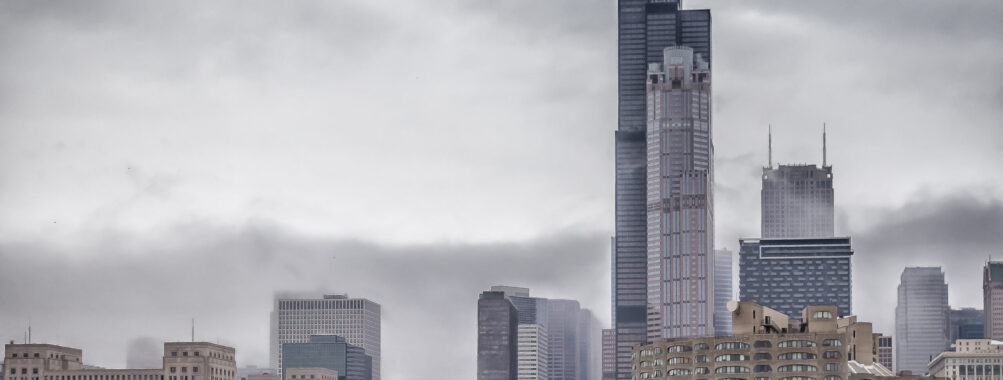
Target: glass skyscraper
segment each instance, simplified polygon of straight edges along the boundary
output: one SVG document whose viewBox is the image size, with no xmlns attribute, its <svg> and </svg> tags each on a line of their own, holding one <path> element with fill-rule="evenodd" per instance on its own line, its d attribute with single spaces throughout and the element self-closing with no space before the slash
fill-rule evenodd
<svg viewBox="0 0 1003 380">
<path fill-rule="evenodd" d="M 649 63 L 663 63 L 664 48 L 675 46 L 689 46 L 711 65 L 711 18 L 709 10 L 682 10 L 680 1 L 632 0 L 618 0 L 618 124 L 616 134 L 615 235 L 613 251 L 613 317 L 615 334 L 616 366 L 616 379 L 630 379 L 630 358 L 632 346 L 646 341 L 648 337 L 648 276 L 647 219 L 648 215 L 647 182 L 647 72 Z M 662 300 L 656 299 L 653 303 L 659 304 Z"/>
<path fill-rule="evenodd" d="M 940 267 L 906 267 L 902 274 L 898 290 L 898 303 L 896 308 L 895 355 L 896 364 L 894 368 L 898 371 L 910 370 L 914 373 L 926 373 L 930 359 L 949 348 L 949 336 L 950 312 L 948 298 L 948 286 L 943 272 Z"/>
<path fill-rule="evenodd" d="M 325 368 L 337 371 L 339 380 L 372 380 L 372 358 L 366 354 L 363 348 L 350 344 L 342 337 L 335 335 L 312 335 L 306 343 L 289 343 L 283 344 L 282 357 L 282 373 L 286 374 L 289 368 Z"/>
<path fill-rule="evenodd" d="M 732 314 L 726 307 L 728 301 L 733 300 L 733 255 L 731 251 L 727 250 L 715 250 L 714 260 L 715 264 L 714 287 L 714 322 L 715 334 L 719 336 L 731 335 Z"/>
<path fill-rule="evenodd" d="M 851 263 L 853 251 L 848 237 L 822 239 L 740 239 L 740 300 L 752 301 L 784 313 L 792 318 L 801 318 L 801 309 L 814 305 L 835 305 L 839 316 L 851 315 L 852 288 Z"/>
</svg>

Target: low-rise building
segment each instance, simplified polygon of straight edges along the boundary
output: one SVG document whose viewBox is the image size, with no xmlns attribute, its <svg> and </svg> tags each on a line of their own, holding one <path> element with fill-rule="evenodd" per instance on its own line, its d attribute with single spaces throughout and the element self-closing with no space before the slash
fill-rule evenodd
<svg viewBox="0 0 1003 380">
<path fill-rule="evenodd" d="M 148 369 L 107 369 L 84 365 L 82 350 L 74 348 L 48 344 L 5 344 L 4 368 L 7 380 L 236 380 L 235 350 L 231 347 L 205 342 L 166 342 L 164 346 L 163 367 Z"/>
<path fill-rule="evenodd" d="M 987 339 L 960 339 L 951 345 L 952 351 L 943 352 L 936 356 L 929 364 L 929 373 L 934 376 L 946 378 L 948 380 L 997 380 L 1003 376 L 1001 369 L 1003 365 L 1003 342 Z"/>
<path fill-rule="evenodd" d="M 286 378 L 292 380 L 339 380 L 339 376 L 337 371 L 329 368 L 314 367 L 312 368 L 287 368 L 288 372 L 285 373 Z"/>
<path fill-rule="evenodd" d="M 808 306 L 801 311 L 801 319 L 791 318 L 785 313 L 751 302 L 733 302 L 727 306 L 732 315 L 732 330 L 734 335 L 728 336 L 662 339 L 633 347 L 632 379 L 761 380 L 870 380 L 896 378 L 895 374 L 877 361 L 877 343 L 870 323 L 858 321 L 855 316 L 838 318 L 836 305 Z"/>
</svg>

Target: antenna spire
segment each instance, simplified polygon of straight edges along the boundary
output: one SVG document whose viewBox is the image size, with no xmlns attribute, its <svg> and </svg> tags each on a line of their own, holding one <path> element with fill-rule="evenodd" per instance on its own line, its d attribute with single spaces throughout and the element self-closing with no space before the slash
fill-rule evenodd
<svg viewBox="0 0 1003 380">
<path fill-rule="evenodd" d="M 823 123 L 823 134 L 822 138 L 823 146 L 823 157 L 822 166 L 823 168 L 827 166 L 827 157 L 826 136 L 826 123 Z"/>
<path fill-rule="evenodd" d="M 771 170 L 773 166 L 772 163 L 772 124 L 767 124 L 769 125 L 768 130 L 768 165 Z"/>
</svg>

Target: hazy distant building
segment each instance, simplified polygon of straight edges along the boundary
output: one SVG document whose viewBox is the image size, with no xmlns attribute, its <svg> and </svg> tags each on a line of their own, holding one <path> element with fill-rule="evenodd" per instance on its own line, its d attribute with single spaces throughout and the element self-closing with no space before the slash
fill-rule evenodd
<svg viewBox="0 0 1003 380">
<path fill-rule="evenodd" d="M 138 337 L 129 340 L 126 349 L 126 368 L 134 369 L 155 368 L 161 367 L 163 363 L 162 351 L 163 345 L 161 341 L 150 337 Z"/>
<path fill-rule="evenodd" d="M 941 352 L 931 360 L 928 366 L 931 375 L 948 380 L 995 380 L 1001 378 L 1001 363 L 1003 363 L 1003 343 L 990 339 L 973 339 L 969 340 L 961 339 L 951 345 L 953 350 Z"/>
<path fill-rule="evenodd" d="M 6 344 L 3 365 L 6 380 L 210 380 L 236 380 L 236 365 L 234 355 L 234 348 L 206 342 L 165 342 L 163 346 L 162 364 L 156 368 L 140 369 L 108 369 L 85 365 L 82 350 L 74 348 L 48 344 Z"/>
<path fill-rule="evenodd" d="M 964 308 L 960 309 L 950 309 L 950 322 L 949 341 L 955 341 L 961 339 L 980 339 L 984 338 L 984 314 L 983 310 L 972 308 Z"/>
<path fill-rule="evenodd" d="M 595 318 L 589 310 L 581 308 L 577 301 L 571 300 L 538 298 L 529 296 L 529 289 L 509 286 L 492 286 L 491 291 L 501 293 L 516 308 L 518 325 L 539 325 L 547 336 L 547 364 L 546 373 L 550 380 L 591 380 L 599 378 L 601 369 L 599 361 L 601 356 L 600 337 L 600 328 Z M 520 365 L 519 372 L 526 372 Z"/>
<path fill-rule="evenodd" d="M 373 359 L 372 372 L 373 380 L 380 380 L 381 311 L 380 305 L 370 300 L 359 298 L 350 298 L 346 295 L 325 295 L 321 298 L 276 297 L 274 308 L 271 314 L 271 333 L 270 366 L 279 370 L 283 369 L 282 356 L 283 343 L 308 343 L 311 335 L 322 335 L 333 334 L 344 338 L 349 344 L 360 347 Z"/>
<path fill-rule="evenodd" d="M 948 288 L 941 267 L 906 267 L 901 276 L 898 291 L 898 303 L 896 309 L 895 351 L 896 371 L 908 370 L 917 373 L 926 373 L 930 359 L 948 348 L 949 331 L 949 317 Z"/>
<path fill-rule="evenodd" d="M 615 367 L 616 369 L 616 351 L 615 346 L 616 342 L 614 329 L 602 329 L 602 380 L 614 380 L 616 377 Z"/>
<path fill-rule="evenodd" d="M 647 238 L 648 200 L 646 196 L 648 184 L 647 119 L 648 63 L 663 63 L 663 49 L 672 46 L 689 46 L 707 62 L 711 63 L 711 16 L 709 10 L 681 10 L 680 1 L 618 0 L 618 123 L 615 138 L 615 235 L 613 251 L 613 308 L 617 358 L 617 379 L 630 379 L 630 358 L 632 346 L 647 341 L 648 262 Z M 711 145 L 708 135 L 702 144 L 710 151 Z M 710 306 L 704 313 L 704 320 L 710 321 Z M 712 246 L 705 247 L 708 253 Z"/>
<path fill-rule="evenodd" d="M 752 301 L 782 312 L 791 317 L 798 317 L 802 309 L 811 305 L 836 305 L 840 316 L 852 315 L 852 289 L 851 260 L 853 253 L 849 237 L 834 238 L 792 239 L 741 239 L 739 258 L 739 300 Z"/>
<path fill-rule="evenodd" d="M 301 378 L 292 378 L 291 369 L 303 369 L 300 374 L 309 374 L 326 375 L 313 369 L 323 368 L 335 371 L 339 380 L 373 380 L 373 359 L 367 354 L 363 348 L 348 343 L 345 338 L 335 335 L 310 335 L 307 342 L 283 344 L 282 355 L 283 366 L 281 370 L 283 380 L 305 380 Z"/>
<path fill-rule="evenodd" d="M 518 380 L 549 380 L 548 347 L 548 338 L 546 330 L 544 326 L 539 324 L 520 324 L 518 327 Z"/>
<path fill-rule="evenodd" d="M 985 263 L 983 280 L 984 315 L 984 332 L 983 336 L 990 339 L 1003 340 L 1003 262 L 997 261 L 992 261 Z"/>
<path fill-rule="evenodd" d="M 894 371 L 894 349 L 893 338 L 890 336 L 885 336 L 881 334 L 877 334 L 877 361 L 885 367 Z"/>
<path fill-rule="evenodd" d="M 715 250 L 714 298 L 715 302 L 714 313 L 714 326 L 716 335 L 731 335 L 731 312 L 726 309 L 727 302 L 733 299 L 733 288 L 732 284 L 733 276 L 733 255 L 731 251 L 727 250 Z"/>
<path fill-rule="evenodd" d="M 518 311 L 502 291 L 484 291 L 480 296 L 478 301 L 477 330 L 478 335 L 477 348 L 477 380 L 517 380 L 518 372 Z"/>
<path fill-rule="evenodd" d="M 761 235 L 764 239 L 781 238 L 834 238 L 834 193 L 832 183 L 832 166 L 800 165 L 780 165 L 776 168 L 770 167 L 763 169 L 761 197 Z"/>
</svg>

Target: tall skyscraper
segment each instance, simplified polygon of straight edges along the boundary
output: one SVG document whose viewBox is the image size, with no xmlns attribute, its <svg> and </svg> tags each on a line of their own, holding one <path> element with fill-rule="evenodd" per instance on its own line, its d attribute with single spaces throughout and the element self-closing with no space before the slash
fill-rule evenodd
<svg viewBox="0 0 1003 380">
<path fill-rule="evenodd" d="M 647 171 L 647 205 L 648 338 L 713 335 L 714 292 L 713 225 L 712 190 L 713 185 L 710 116 L 710 76 L 708 64 L 690 48 L 685 46 L 665 48 L 664 64 L 652 63 L 649 70 L 648 89 Z"/>
<path fill-rule="evenodd" d="M 478 302 L 478 317 L 477 370 L 477 380 L 517 380 L 518 372 L 518 317 L 517 310 L 502 291 L 486 291 L 480 294 Z"/>
<path fill-rule="evenodd" d="M 311 335 L 324 335 L 333 334 L 343 337 L 349 344 L 360 347 L 372 358 L 372 380 L 380 380 L 381 313 L 379 304 L 369 300 L 360 298 L 350 298 L 346 295 L 325 295 L 321 298 L 289 297 L 279 295 L 275 300 L 274 309 L 271 314 L 271 338 L 270 367 L 282 370 L 282 346 L 287 343 L 308 343 Z"/>
<path fill-rule="evenodd" d="M 836 305 L 840 316 L 852 315 L 852 249 L 849 237 L 836 238 L 796 239 L 741 239 L 739 258 L 739 299 L 758 303 L 782 312 L 793 318 L 799 318 L 801 309 L 811 305 Z"/>
<path fill-rule="evenodd" d="M 539 298 L 529 296 L 529 289 L 505 286 L 493 286 L 490 291 L 499 293 L 512 304 L 516 311 L 516 321 L 520 328 L 525 325 L 538 325 L 546 337 L 546 373 L 549 380 L 592 380 L 599 377 L 601 352 L 598 322 L 589 310 L 581 308 L 579 302 L 572 300 Z M 521 365 L 518 372 L 526 372 Z M 524 344 L 520 350 L 526 349 Z"/>
<path fill-rule="evenodd" d="M 733 255 L 731 251 L 727 250 L 715 250 L 714 301 L 714 327 L 716 335 L 720 336 L 727 335 L 731 335 L 732 314 L 726 307 L 728 301 L 733 299 Z"/>
<path fill-rule="evenodd" d="M 949 341 L 953 341 L 961 339 L 980 339 L 984 338 L 984 314 L 983 310 L 971 308 L 952 309 L 950 311 L 950 322 Z"/>
<path fill-rule="evenodd" d="M 1003 262 L 999 261 L 988 261 L 984 268 L 983 294 L 984 302 L 984 337 L 988 339 L 1003 340 Z"/>
<path fill-rule="evenodd" d="M 671 46 L 690 46 L 710 64 L 711 60 L 711 16 L 709 10 L 681 10 L 680 1 L 664 0 L 618 0 L 618 124 L 615 137 L 616 145 L 615 225 L 613 283 L 613 303 L 617 379 L 630 379 L 630 358 L 632 346 L 646 341 L 648 329 L 647 225 L 648 211 L 647 189 L 648 177 L 646 132 L 647 128 L 647 63 L 662 63 L 664 49 Z"/>
<path fill-rule="evenodd" d="M 877 334 L 877 361 L 887 368 L 894 371 L 894 355 L 893 338 L 890 336 L 885 336 L 881 334 Z"/>
<path fill-rule="evenodd" d="M 770 136 L 769 158 L 768 167 L 763 168 L 761 199 L 761 237 L 765 239 L 770 238 L 827 238 L 834 237 L 834 194 L 832 176 L 832 167 L 826 163 L 825 133 L 823 129 L 823 158 L 821 168 L 814 165 L 780 165 L 774 169 L 772 157 L 772 132 Z"/>
<path fill-rule="evenodd" d="M 896 308 L 895 355 L 896 362 L 895 369 L 899 371 L 909 370 L 915 373 L 926 373 L 930 359 L 949 348 L 949 338 L 948 329 L 949 323 L 948 288 L 941 267 L 908 267 L 902 272 L 898 292 L 898 303 Z"/>
</svg>

